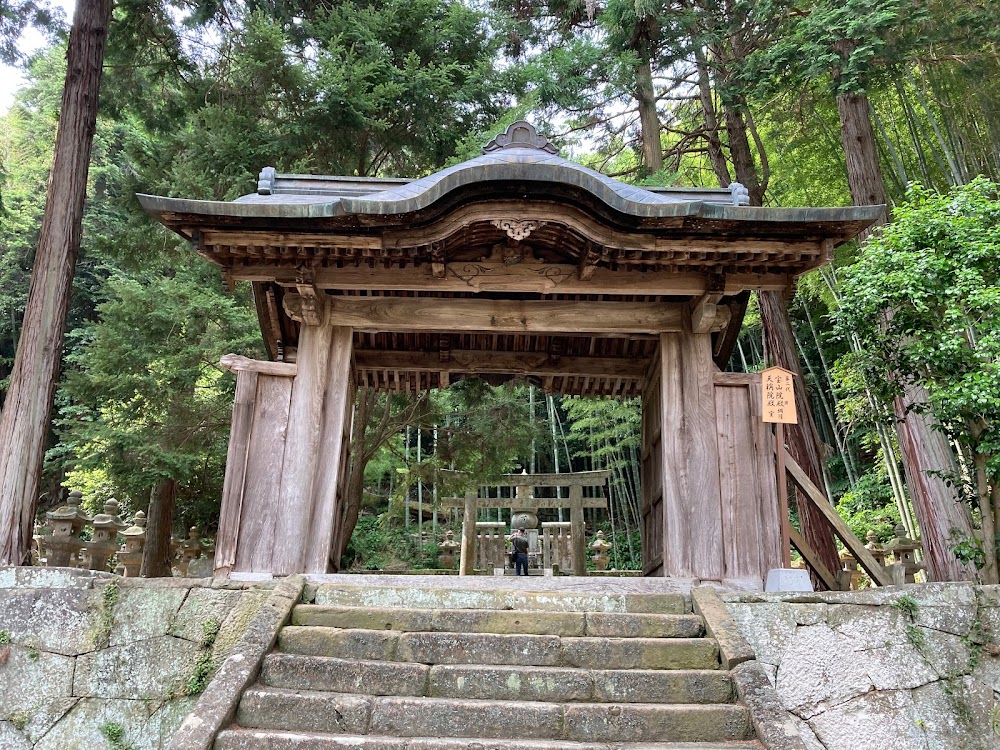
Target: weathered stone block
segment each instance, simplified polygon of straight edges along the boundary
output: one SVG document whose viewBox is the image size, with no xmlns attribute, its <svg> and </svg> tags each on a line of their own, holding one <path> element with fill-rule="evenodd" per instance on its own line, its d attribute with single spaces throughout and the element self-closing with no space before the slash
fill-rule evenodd
<svg viewBox="0 0 1000 750">
<path fill-rule="evenodd" d="M 74 658 L 11 644 L 6 662 L 0 668 L 0 717 L 6 717 L 16 712 L 32 713 L 41 705 L 51 699 L 65 698 L 73 695 L 73 675 L 75 662 Z"/>
<path fill-rule="evenodd" d="M 592 700 L 593 691 L 592 679 L 588 673 L 571 669 L 547 667 L 459 665 L 436 665 L 430 670 L 428 695 L 435 697 L 494 700 L 556 702 Z"/>
<path fill-rule="evenodd" d="M 180 588 L 124 588 L 119 591 L 117 601 L 113 610 L 113 618 L 109 644 L 113 646 L 126 644 L 167 634 L 171 619 L 177 611 L 188 592 Z"/>
<path fill-rule="evenodd" d="M 753 735 L 745 707 L 732 705 L 701 706 L 697 705 L 681 706 L 594 704 L 568 705 L 565 709 L 565 735 L 567 739 L 583 741 L 637 742 L 717 742 L 748 739 Z"/>
<path fill-rule="evenodd" d="M 776 665 L 780 663 L 784 652 L 796 629 L 795 605 L 779 603 L 744 604 L 740 603 L 728 603 L 727 608 L 753 649 L 757 659 L 767 664 Z"/>
<path fill-rule="evenodd" d="M 889 748 L 926 748 L 924 731 L 918 723 L 919 716 L 915 713 L 912 698 L 909 691 L 874 691 L 844 702 L 812 718 L 809 724 L 826 750 L 885 750 Z"/>
<path fill-rule="evenodd" d="M 80 699 L 74 697 L 51 698 L 39 703 L 28 713 L 29 719 L 27 724 L 23 731 L 31 742 L 36 742 L 43 736 L 77 704 Z"/>
<path fill-rule="evenodd" d="M 0 746 L 6 750 L 32 750 L 32 745 L 28 738 L 9 721 L 0 720 Z"/>
<path fill-rule="evenodd" d="M 353 659 L 382 660 L 394 660 L 400 635 L 397 631 L 372 631 L 356 629 L 340 629 L 305 626 L 284 627 L 280 632 L 278 642 L 282 651 L 311 656 L 324 656 Z"/>
<path fill-rule="evenodd" d="M 89 697 L 140 700 L 166 699 L 175 691 L 181 688 L 190 676 L 198 649 L 197 645 L 170 635 L 104 649 L 78 658 L 73 693 L 80 697 Z"/>
<path fill-rule="evenodd" d="M 545 666 L 556 666 L 560 664 L 560 639 L 556 636 L 446 633 L 427 633 L 413 632 L 400 635 L 396 659 L 403 661 L 411 661 L 428 664 L 485 664 Z"/>
<path fill-rule="evenodd" d="M 992 716 L 994 697 L 992 689 L 983 683 L 968 677 L 954 680 L 941 680 L 914 690 L 912 694 L 915 714 L 925 735 L 928 750 L 989 750 L 1000 744 L 1000 740 L 993 734 Z"/>
<path fill-rule="evenodd" d="M 198 587 L 190 590 L 168 624 L 167 634 L 199 643 L 204 636 L 204 623 L 213 619 L 223 624 L 238 607 L 241 600 L 246 594 L 242 591 L 222 590 Z"/>
<path fill-rule="evenodd" d="M 714 640 L 706 638 L 694 639 L 651 639 L 569 638 L 562 641 L 562 664 L 591 669 L 717 669 L 719 665 L 718 648 Z"/>
<path fill-rule="evenodd" d="M 253 688 L 244 693 L 237 712 L 237 722 L 241 727 L 263 727 L 299 731 L 309 731 L 339 733 L 366 733 L 373 699 L 357 695 L 303 691 L 292 691 L 273 688 Z"/>
<path fill-rule="evenodd" d="M 303 604 L 295 607 L 292 614 L 292 624 L 300 626 L 316 626 L 346 629 L 361 628 L 376 630 L 411 631 L 435 631 L 434 618 L 436 610 L 416 609 L 404 609 L 389 607 L 373 607 L 369 608 L 353 607 L 310 605 Z"/>
<path fill-rule="evenodd" d="M 785 650 L 777 671 L 776 690 L 784 705 L 806 719 L 822 711 L 827 707 L 867 692 L 873 688 L 872 682 L 863 668 L 859 665 L 857 656 L 849 640 L 824 624 L 799 627 Z"/>
<path fill-rule="evenodd" d="M 562 731 L 562 709 L 558 704 L 544 703 L 523 703 L 427 698 L 400 698 L 387 697 L 374 699 L 369 733 L 397 736 L 417 736 L 434 737 L 444 735 L 455 737 L 514 738 L 534 739 L 548 738 L 559 739 Z"/>
<path fill-rule="evenodd" d="M 596 670 L 591 673 L 594 684 L 594 701 L 614 703 L 669 703 L 673 704 L 728 703 L 733 699 L 733 687 L 731 677 L 727 671 L 715 670 L 654 670 L 636 669 L 632 670 Z"/>
<path fill-rule="evenodd" d="M 0 630 L 7 631 L 12 642 L 42 648 L 47 651 L 70 656 L 85 653 L 95 648 L 98 634 L 96 616 L 100 596 L 92 589 L 56 588 L 52 589 L 7 589 L 0 598 Z"/>
<path fill-rule="evenodd" d="M 265 659 L 262 670 L 262 681 L 269 686 L 291 689 L 320 690 L 347 693 L 363 693 L 371 695 L 424 695 L 430 669 L 427 665 L 398 662 L 367 661 L 276 653 L 271 653 Z"/>
<path fill-rule="evenodd" d="M 587 612 L 586 617 L 586 635 L 592 637 L 620 637 L 669 638 L 680 637 L 689 638 L 700 637 L 705 632 L 701 618 L 695 615 L 671 614 L 662 615 L 658 614 L 606 613 Z"/>
<path fill-rule="evenodd" d="M 121 726 L 124 731 L 124 742 L 138 750 L 159 750 L 159 737 L 155 727 L 149 721 L 149 707 L 145 701 L 123 700 L 111 700 L 88 698 L 79 701 L 70 712 L 40 739 L 35 746 L 35 750 L 82 750 L 86 748 L 103 748 L 109 745 L 102 728 L 110 723 Z"/>
</svg>

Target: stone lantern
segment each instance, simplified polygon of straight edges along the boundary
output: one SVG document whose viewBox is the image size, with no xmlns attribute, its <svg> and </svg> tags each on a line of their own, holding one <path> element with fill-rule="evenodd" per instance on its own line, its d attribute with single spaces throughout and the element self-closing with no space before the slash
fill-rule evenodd
<svg viewBox="0 0 1000 750">
<path fill-rule="evenodd" d="M 858 561 L 846 547 L 840 553 L 841 569 L 839 576 L 843 590 L 856 590 L 860 579 L 861 573 L 858 569 Z"/>
<path fill-rule="evenodd" d="M 51 534 L 44 538 L 47 566 L 64 567 L 75 566 L 78 553 L 85 544 L 81 537 L 82 531 L 90 519 L 81 511 L 82 492 L 75 490 L 70 493 L 66 504 L 45 514 L 51 528 Z"/>
<path fill-rule="evenodd" d="M 92 521 L 93 531 L 92 540 L 86 544 L 89 560 L 88 566 L 91 570 L 106 571 L 108 567 L 108 560 L 118 550 L 117 534 L 127 526 L 117 514 L 119 505 L 116 499 L 112 498 L 104 504 L 104 512 L 95 516 Z"/>
<path fill-rule="evenodd" d="M 180 572 L 182 577 L 187 577 L 189 565 L 191 561 L 199 559 L 202 555 L 203 550 L 201 536 L 201 530 L 196 526 L 191 526 L 188 532 L 188 539 L 181 544 L 180 559 L 177 566 Z"/>
<path fill-rule="evenodd" d="M 922 546 L 919 542 L 906 537 L 905 528 L 902 524 L 897 524 L 894 530 L 895 538 L 886 545 L 886 552 L 892 553 L 895 563 L 893 567 L 897 568 L 893 574 L 898 583 L 915 583 L 914 574 L 925 567 L 916 561 L 916 552 L 921 550 Z M 901 566 L 902 574 L 898 573 Z"/>
<path fill-rule="evenodd" d="M 139 577 L 143 558 L 146 533 L 146 517 L 144 511 L 138 511 L 133 518 L 133 525 L 122 532 L 125 541 L 121 549 L 118 553 L 118 560 L 125 566 L 125 577 Z"/>
<path fill-rule="evenodd" d="M 878 538 L 874 530 L 869 530 L 866 535 L 867 543 L 865 547 L 871 554 L 878 564 L 883 565 L 885 564 L 885 552 L 878 542 Z"/>
<path fill-rule="evenodd" d="M 598 530 L 596 534 L 596 538 L 589 546 L 593 553 L 592 559 L 596 567 L 597 571 L 606 571 L 609 560 L 607 552 L 613 546 L 604 540 L 604 536 L 603 531 Z"/>
<path fill-rule="evenodd" d="M 449 570 L 453 568 L 456 558 L 456 550 L 460 547 L 460 543 L 454 540 L 454 531 L 448 530 L 445 535 L 445 540 L 439 544 L 439 550 L 438 563 L 441 568 Z"/>
</svg>

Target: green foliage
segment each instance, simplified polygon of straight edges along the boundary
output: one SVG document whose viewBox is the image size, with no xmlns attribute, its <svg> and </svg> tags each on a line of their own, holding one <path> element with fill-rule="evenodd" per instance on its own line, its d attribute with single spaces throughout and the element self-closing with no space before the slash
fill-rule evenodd
<svg viewBox="0 0 1000 750">
<path fill-rule="evenodd" d="M 126 741 L 126 733 L 124 728 L 120 723 L 108 721 L 100 725 L 99 730 L 104 737 L 108 740 L 110 750 L 135 750 L 135 746 Z"/>
<path fill-rule="evenodd" d="M 37 662 L 40 658 L 40 652 L 38 648 L 29 645 L 26 649 L 26 654 L 30 661 Z"/>
<path fill-rule="evenodd" d="M 10 644 L 11 640 L 9 631 L 4 630 L 0 632 L 0 646 L 4 646 Z"/>
<path fill-rule="evenodd" d="M 184 686 L 182 694 L 188 696 L 198 695 L 205 690 L 216 668 L 216 664 L 213 653 L 213 647 L 221 627 L 221 622 L 216 618 L 210 618 L 202 624 L 202 637 L 199 645 L 199 649 L 192 672 Z"/>
<path fill-rule="evenodd" d="M 357 570 L 389 570 L 430 569 L 436 567 L 437 547 L 435 542 L 420 542 L 414 530 L 405 529 L 397 520 L 385 515 L 362 514 L 359 519 L 344 561 L 347 567 Z M 448 527 L 441 525 L 438 530 L 442 539 Z M 460 537 L 460 528 L 456 526 L 453 530 Z"/>
<path fill-rule="evenodd" d="M 963 486 L 967 495 L 978 500 L 981 514 L 992 514 L 987 486 L 1000 480 L 1000 339 L 1000 318 L 995 313 L 1000 300 L 1000 198 L 997 185 L 980 178 L 943 196 L 914 185 L 906 202 L 897 208 L 895 222 L 867 246 L 857 263 L 842 273 L 842 302 L 835 318 L 839 333 L 857 338 L 862 348 L 856 363 L 869 387 L 878 393 L 882 402 L 889 403 L 910 384 L 925 388 L 928 398 L 914 407 L 931 413 L 940 430 L 969 452 L 980 486 Z M 986 540 L 987 556 L 996 554 L 993 539 Z"/>
<path fill-rule="evenodd" d="M 886 542 L 894 538 L 894 528 L 900 521 L 900 517 L 891 488 L 883 461 L 863 476 L 848 490 L 842 494 L 837 503 L 837 511 L 845 520 L 853 533 L 860 539 L 864 540 L 869 530 L 874 531 L 880 542 Z"/>
<path fill-rule="evenodd" d="M 7 719 L 14 727 L 17 731 L 23 731 L 30 721 L 31 717 L 27 712 L 21 711 L 15 711 L 8 716 Z"/>
<path fill-rule="evenodd" d="M 119 598 L 120 590 L 117 584 L 113 582 L 108 584 L 103 588 L 96 616 L 96 631 L 94 640 L 99 648 L 105 648 L 109 642 L 114 622 L 114 610 Z"/>
</svg>

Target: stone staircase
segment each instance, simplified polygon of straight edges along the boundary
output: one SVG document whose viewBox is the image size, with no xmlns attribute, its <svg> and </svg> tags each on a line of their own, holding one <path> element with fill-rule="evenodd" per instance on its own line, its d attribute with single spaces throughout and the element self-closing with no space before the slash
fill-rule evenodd
<svg viewBox="0 0 1000 750">
<path fill-rule="evenodd" d="M 290 624 L 280 631 L 277 648 L 265 658 L 259 682 L 243 693 L 234 725 L 217 735 L 215 750 L 625 750 L 718 750 L 759 746 L 746 707 L 735 704 L 731 675 L 720 668 L 717 642 L 705 636 L 703 619 L 691 613 L 690 597 L 677 593 L 599 595 L 582 593 L 344 586 L 319 586 L 314 603 L 296 605 Z"/>
</svg>

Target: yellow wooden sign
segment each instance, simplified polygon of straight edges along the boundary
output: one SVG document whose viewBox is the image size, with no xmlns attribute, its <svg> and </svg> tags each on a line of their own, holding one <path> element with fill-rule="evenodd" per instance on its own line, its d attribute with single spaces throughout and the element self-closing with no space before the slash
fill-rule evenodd
<svg viewBox="0 0 1000 750">
<path fill-rule="evenodd" d="M 795 403 L 793 373 L 780 367 L 772 367 L 761 372 L 762 398 L 762 418 L 765 423 L 797 424 L 797 415 Z"/>
</svg>

